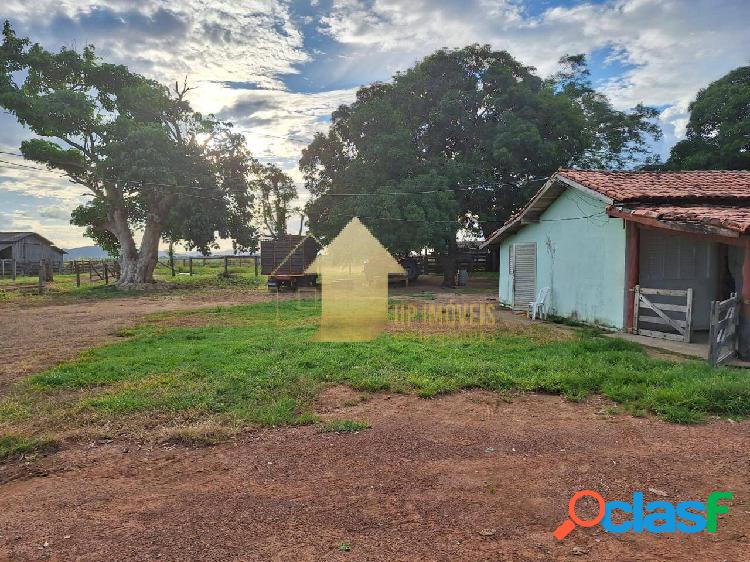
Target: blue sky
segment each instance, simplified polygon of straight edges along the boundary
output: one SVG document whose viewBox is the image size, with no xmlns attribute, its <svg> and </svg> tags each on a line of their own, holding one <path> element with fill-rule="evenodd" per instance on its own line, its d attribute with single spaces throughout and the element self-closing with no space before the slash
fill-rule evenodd
<svg viewBox="0 0 750 562">
<path fill-rule="evenodd" d="M 27 35 L 51 49 L 95 43 L 100 56 L 167 83 L 187 77 L 195 87 L 191 100 L 195 108 L 232 120 L 247 136 L 250 147 L 258 158 L 275 162 L 300 180 L 296 165 L 301 150 L 316 131 L 326 130 L 331 112 L 340 104 L 351 102 L 358 86 L 389 77 L 440 47 L 458 47 L 477 42 L 504 49 L 545 76 L 555 72 L 557 58 L 568 53 L 586 53 L 589 57 L 593 81 L 622 110 L 641 102 L 660 107 L 664 139 L 654 148 L 663 154 L 684 134 L 688 105 L 698 90 L 736 66 L 750 63 L 750 3 L 743 0 L 327 0 L 288 1 L 272 0 L 140 0 L 5 0 L 0 17 L 9 19 L 20 35 Z M 36 230 L 65 247 L 88 244 L 80 229 L 68 224 L 69 211 L 82 200 L 82 189 L 57 176 L 0 163 L 0 230 Z M 31 135 L 6 114 L 0 114 L 0 151 L 17 152 L 21 140 Z M 12 155 L 0 155 L 0 161 L 23 162 Z"/>
</svg>

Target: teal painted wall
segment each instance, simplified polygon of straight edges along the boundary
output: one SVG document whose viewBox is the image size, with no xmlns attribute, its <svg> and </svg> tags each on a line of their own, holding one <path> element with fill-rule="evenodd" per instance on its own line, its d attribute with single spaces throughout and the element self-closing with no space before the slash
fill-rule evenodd
<svg viewBox="0 0 750 562">
<path fill-rule="evenodd" d="M 501 243 L 500 254 L 499 298 L 502 304 L 512 305 L 512 290 L 509 273 L 509 256 L 511 244 L 537 242 L 536 290 L 547 285 L 551 288 L 548 304 L 550 312 L 582 321 L 622 329 L 624 319 L 625 273 L 625 253 L 626 237 L 622 219 L 611 218 L 606 215 L 606 203 L 572 188 L 568 188 L 543 214 L 539 223 L 527 225 Z"/>
</svg>

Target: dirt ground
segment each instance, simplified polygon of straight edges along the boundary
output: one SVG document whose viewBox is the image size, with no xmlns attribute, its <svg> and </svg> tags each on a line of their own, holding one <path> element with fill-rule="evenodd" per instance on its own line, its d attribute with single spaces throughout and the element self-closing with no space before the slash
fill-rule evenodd
<svg viewBox="0 0 750 562">
<path fill-rule="evenodd" d="M 0 396 L 9 384 L 21 378 L 78 356 L 82 351 L 113 341 L 118 330 L 136 324 L 146 315 L 162 312 L 255 303 L 270 300 L 273 296 L 263 291 L 233 291 L 222 290 L 213 292 L 207 291 L 190 294 L 166 294 L 84 301 L 58 305 L 25 307 L 19 304 L 0 304 L 0 341 L 4 345 L 0 364 Z"/>
<path fill-rule="evenodd" d="M 221 445 L 193 448 L 177 445 L 148 446 L 125 441 L 69 444 L 61 451 L 28 462 L 0 465 L 0 560 L 175 560 L 510 560 L 687 560 L 750 561 L 750 422 L 715 421 L 700 426 L 683 426 L 616 413 L 608 401 L 597 397 L 575 404 L 556 396 L 530 394 L 510 398 L 476 390 L 428 400 L 391 394 L 367 396 L 336 386 L 321 396 L 317 406 L 321 417 L 367 420 L 372 428 L 355 434 L 318 433 L 314 426 L 251 431 Z M 113 340 L 115 331 L 153 312 L 252 302 L 268 298 L 261 293 L 132 298 L 28 309 L 7 307 L 0 310 L 0 337 L 8 351 L 22 345 L 34 352 L 6 356 L 2 376 L 8 381 L 77 355 L 81 350 Z M 568 498 L 581 489 L 597 490 L 607 499 L 628 499 L 634 491 L 644 491 L 647 499 L 704 500 L 711 491 L 733 491 L 734 499 L 716 534 L 676 535 L 612 535 L 598 528 L 577 529 L 560 544 L 551 533 L 566 518 Z"/>
<path fill-rule="evenodd" d="M 682 426 L 610 413 L 606 402 L 597 398 L 578 405 L 549 395 L 525 395 L 508 402 L 493 394 L 475 391 L 429 400 L 397 395 L 379 395 L 359 403 L 351 391 L 332 389 L 320 402 L 325 416 L 368 420 L 373 428 L 354 434 L 317 433 L 314 427 L 274 429 L 246 434 L 234 442 L 203 448 L 166 447 L 142 448 L 130 443 L 84 444 L 45 458 L 33 469 L 36 475 L 4 483 L 0 500 L 0 559 L 15 560 L 386 560 L 689 560 L 746 561 L 750 543 L 750 466 L 747 447 L 750 423 L 715 422 L 699 426 Z M 598 528 L 578 529 L 558 544 L 551 532 L 565 519 L 568 498 L 580 489 L 596 489 L 607 499 L 627 499 L 633 491 L 644 490 L 647 499 L 704 500 L 712 490 L 734 491 L 733 504 L 715 534 L 677 535 L 612 535 Z"/>
<path fill-rule="evenodd" d="M 26 306 L 16 303 L 0 305 L 0 341 L 4 345 L 0 362 L 0 397 L 4 394 L 9 384 L 24 377 L 76 357 L 83 351 L 115 340 L 118 331 L 136 324 L 149 314 L 164 312 L 256 303 L 278 298 L 264 290 L 225 290 L 203 291 L 190 294 L 146 294 L 141 297 L 128 297 L 81 301 L 58 305 Z M 441 276 L 421 277 L 416 284 L 409 287 L 392 287 L 391 294 L 405 298 L 419 298 L 425 294 L 440 300 L 477 300 L 492 298 L 495 282 L 491 279 L 478 279 L 472 283 L 472 289 L 481 293 L 462 294 L 440 293 Z M 280 298 L 292 298 L 291 293 L 280 293 Z M 512 315 L 508 314 L 508 321 L 515 321 Z"/>
</svg>

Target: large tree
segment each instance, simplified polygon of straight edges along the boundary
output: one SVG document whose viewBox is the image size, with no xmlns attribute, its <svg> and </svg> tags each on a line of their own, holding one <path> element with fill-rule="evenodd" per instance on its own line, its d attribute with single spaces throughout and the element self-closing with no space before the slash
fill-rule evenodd
<svg viewBox="0 0 750 562">
<path fill-rule="evenodd" d="M 658 137 L 661 131 L 651 122 L 657 111 L 640 105 L 628 112 L 615 110 L 604 95 L 592 89 L 583 56 L 564 57 L 562 71 L 546 81 L 504 51 L 494 51 L 488 46 L 475 45 L 455 50 L 439 50 L 387 83 L 378 83 L 359 89 L 354 103 L 334 111 L 328 135 L 318 134 L 304 151 L 299 165 L 313 198 L 306 208 L 313 233 L 325 237 L 333 236 L 353 216 L 358 215 L 388 248 L 399 253 L 429 247 L 450 253 L 459 229 L 469 229 L 487 234 L 504 221 L 540 182 L 561 166 L 620 168 L 648 159 L 648 135 Z"/>
<path fill-rule="evenodd" d="M 263 164 L 258 162 L 253 168 L 253 178 L 250 184 L 252 191 L 257 194 L 259 215 L 269 235 L 274 239 L 287 234 L 287 221 L 293 213 L 300 212 L 298 208 L 291 205 L 298 195 L 293 179 L 277 166 L 271 163 Z"/>
<path fill-rule="evenodd" d="M 251 226 L 253 198 L 249 191 L 249 174 L 253 163 L 242 136 L 231 132 L 228 125 L 194 112 L 185 98 L 189 88 L 176 84 L 173 90 L 128 70 L 125 66 L 102 63 L 90 45 L 80 52 L 64 48 L 55 54 L 17 35 L 6 21 L 0 51 L 0 105 L 40 137 L 21 143 L 22 155 L 64 174 L 73 182 L 87 187 L 92 200 L 73 211 L 72 223 L 86 227 L 86 233 L 106 248 L 119 254 L 121 266 L 120 286 L 132 286 L 152 282 L 161 237 L 208 253 L 216 244 L 217 237 L 233 239 L 236 249 L 255 248 L 258 232 Z"/>
<path fill-rule="evenodd" d="M 667 169 L 736 169 L 743 170 L 750 169 L 750 65 L 733 70 L 698 93 L 696 98 L 689 106 L 690 116 L 686 131 L 686 138 L 674 146 L 666 166 Z"/>
</svg>

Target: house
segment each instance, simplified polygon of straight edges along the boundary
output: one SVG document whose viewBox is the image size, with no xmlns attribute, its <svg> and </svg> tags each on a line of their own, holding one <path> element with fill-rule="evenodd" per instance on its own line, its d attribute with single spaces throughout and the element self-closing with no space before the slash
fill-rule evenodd
<svg viewBox="0 0 750 562">
<path fill-rule="evenodd" d="M 61 270 L 63 263 L 63 257 L 66 252 L 58 247 L 48 239 L 34 232 L 0 232 L 0 260 L 8 260 L 4 263 L 6 274 L 14 264 L 18 274 L 36 274 L 41 260 L 47 260 L 55 271 Z"/>
<path fill-rule="evenodd" d="M 307 274 L 320 274 L 322 281 L 322 309 L 320 330 L 314 338 L 318 341 L 367 341 L 376 338 L 386 326 L 388 313 L 388 274 L 406 274 L 402 267 L 370 232 L 358 218 L 354 217 L 329 244 L 318 255 L 306 270 Z"/>
<path fill-rule="evenodd" d="M 482 245 L 497 250 L 500 264 L 499 300 L 517 310 L 526 309 L 541 287 L 550 287 L 547 307 L 552 313 L 585 322 L 656 337 L 689 341 L 709 340 L 710 333 L 726 339 L 731 336 L 734 328 L 722 329 L 739 318 L 739 341 L 723 342 L 740 347 L 740 355 L 750 355 L 750 331 L 743 328 L 750 319 L 750 171 L 628 172 L 562 169 L 555 173 L 524 207 L 518 211 Z"/>
</svg>

